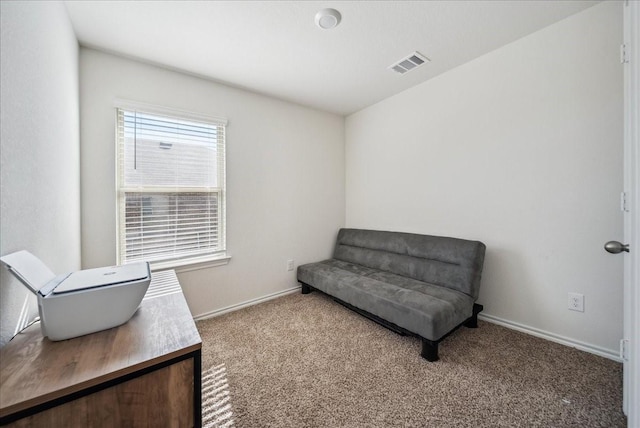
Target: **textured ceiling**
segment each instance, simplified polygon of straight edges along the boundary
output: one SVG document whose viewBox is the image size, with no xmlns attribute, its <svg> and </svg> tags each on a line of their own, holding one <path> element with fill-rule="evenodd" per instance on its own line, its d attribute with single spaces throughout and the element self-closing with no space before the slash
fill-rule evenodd
<svg viewBox="0 0 640 428">
<path fill-rule="evenodd" d="M 65 1 L 74 28 L 81 45 L 125 55 L 315 108 L 341 114 L 349 114 L 375 103 L 598 3 L 594 1 L 514 1 L 299 1 Z M 429 58 L 430 62 L 404 75 L 395 74 L 387 67 L 417 50 Z M 337 8 L 342 14 L 342 23 L 333 30 L 322 30 L 314 25 L 315 12 L 327 7 Z"/>
</svg>

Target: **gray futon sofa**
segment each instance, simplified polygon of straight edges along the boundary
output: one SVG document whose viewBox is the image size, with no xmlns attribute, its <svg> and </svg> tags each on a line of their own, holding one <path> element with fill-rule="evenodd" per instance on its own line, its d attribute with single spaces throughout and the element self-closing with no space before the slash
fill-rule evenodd
<svg viewBox="0 0 640 428">
<path fill-rule="evenodd" d="M 438 343 L 459 326 L 477 327 L 477 315 L 483 308 L 477 302 L 486 246 L 482 242 L 443 237 L 394 232 L 353 229 L 340 229 L 332 259 L 298 266 L 297 277 L 304 295 L 314 290 L 322 291 L 348 307 L 401 334 L 416 335 L 422 339 L 422 356 L 429 361 L 438 361 Z"/>
</svg>

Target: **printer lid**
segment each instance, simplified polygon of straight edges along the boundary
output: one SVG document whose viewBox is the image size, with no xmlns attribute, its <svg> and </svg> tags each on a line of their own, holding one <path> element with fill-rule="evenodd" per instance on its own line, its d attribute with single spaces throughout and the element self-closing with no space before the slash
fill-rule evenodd
<svg viewBox="0 0 640 428">
<path fill-rule="evenodd" d="M 31 291 L 36 295 L 39 290 L 57 276 L 38 258 L 26 250 L 22 250 L 17 252 L 0 257 L 2 263 L 6 264 L 11 273 Z"/>
<path fill-rule="evenodd" d="M 39 259 L 28 251 L 23 250 L 0 257 L 0 261 L 6 265 L 11 273 L 31 291 L 35 294 L 47 295 L 52 291 L 57 294 L 104 286 L 136 281 L 149 278 L 149 268 L 147 262 L 139 262 L 121 266 L 91 269 L 79 271 L 66 275 L 57 276 Z"/>
<path fill-rule="evenodd" d="M 146 279 L 149 275 L 148 264 L 144 261 L 131 264 L 83 270 L 72 273 L 68 276 L 54 288 L 53 294 L 60 294 L 98 287 L 121 284 Z"/>
</svg>

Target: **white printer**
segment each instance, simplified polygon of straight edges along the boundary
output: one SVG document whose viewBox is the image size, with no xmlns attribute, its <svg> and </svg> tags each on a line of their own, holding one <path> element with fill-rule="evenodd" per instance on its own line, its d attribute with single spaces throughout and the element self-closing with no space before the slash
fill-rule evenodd
<svg viewBox="0 0 640 428">
<path fill-rule="evenodd" d="M 19 251 L 0 258 L 12 274 L 37 296 L 42 334 L 53 341 L 68 339 L 115 327 L 128 321 L 136 311 L 150 284 L 151 278 L 148 262 L 140 262 L 120 266 L 106 267 L 78 271 L 68 274 L 57 276 L 39 259 L 27 251 Z"/>
</svg>

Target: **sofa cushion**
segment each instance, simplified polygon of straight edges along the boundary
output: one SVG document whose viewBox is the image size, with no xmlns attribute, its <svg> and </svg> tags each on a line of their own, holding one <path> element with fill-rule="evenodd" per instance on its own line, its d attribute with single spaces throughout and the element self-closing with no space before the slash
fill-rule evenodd
<svg viewBox="0 0 640 428">
<path fill-rule="evenodd" d="M 459 291 L 468 295 L 475 301 L 478 297 L 485 250 L 485 245 L 481 242 L 453 238 L 393 232 L 353 229 L 341 229 L 338 235 L 333 258 L 371 268 L 386 271 L 394 274 Z"/>
<path fill-rule="evenodd" d="M 338 260 L 333 259 L 315 263 L 303 265 L 298 268 L 298 280 L 354 306 L 375 315 L 429 340 L 437 341 L 471 316 L 474 300 L 465 293 L 416 280 L 389 272 L 383 272 L 369 267 Z"/>
</svg>

